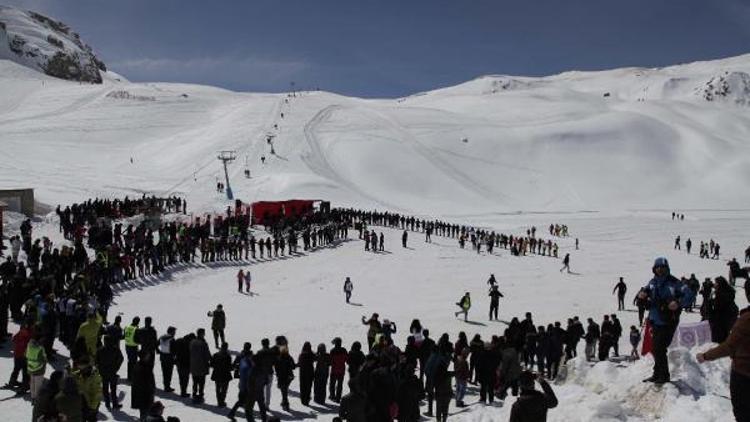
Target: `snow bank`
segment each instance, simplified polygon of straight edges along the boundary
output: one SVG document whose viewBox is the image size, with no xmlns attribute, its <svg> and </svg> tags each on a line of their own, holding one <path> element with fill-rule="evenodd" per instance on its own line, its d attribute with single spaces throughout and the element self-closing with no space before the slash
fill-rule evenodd
<svg viewBox="0 0 750 422">
<path fill-rule="evenodd" d="M 575 403 L 565 403 L 560 406 L 559 413 L 572 415 L 576 411 L 585 421 L 646 421 L 650 420 L 679 421 L 727 421 L 733 419 L 728 392 L 730 364 L 729 359 L 699 364 L 695 359 L 695 353 L 709 349 L 709 344 L 692 349 L 678 348 L 670 350 L 669 357 L 672 382 L 659 387 L 641 381 L 652 373 L 653 358 L 649 355 L 631 364 L 620 364 L 607 361 L 592 365 L 579 358 L 570 362 L 566 379 L 559 384 L 560 389 L 576 391 Z"/>
</svg>

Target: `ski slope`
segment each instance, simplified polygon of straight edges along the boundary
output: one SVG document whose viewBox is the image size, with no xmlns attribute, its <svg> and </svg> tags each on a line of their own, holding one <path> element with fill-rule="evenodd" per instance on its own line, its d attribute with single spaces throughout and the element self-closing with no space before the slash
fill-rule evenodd
<svg viewBox="0 0 750 422">
<path fill-rule="evenodd" d="M 341 205 L 362 205 L 436 215 L 469 215 L 498 212 L 697 208 L 702 209 L 740 209 L 750 204 L 750 141 L 750 77 L 750 55 L 722 60 L 656 69 L 623 69 L 600 72 L 570 72 L 544 78 L 484 77 L 457 86 L 397 99 L 366 100 L 322 92 L 302 92 L 297 95 L 236 93 L 204 86 L 161 83 L 131 83 L 115 74 L 105 73 L 103 85 L 83 85 L 47 77 L 8 61 L 0 61 L 0 146 L 0 188 L 18 187 L 28 180 L 18 169 L 34 169 L 38 200 L 54 205 L 95 195 L 174 193 L 186 195 L 195 208 L 212 207 L 218 198 L 213 189 L 221 174 L 216 152 L 236 148 L 239 158 L 230 168 L 235 177 L 248 167 L 253 178 L 232 177 L 236 196 L 246 201 L 296 197 L 328 198 Z M 274 135 L 274 156 L 265 136 Z"/>
</svg>

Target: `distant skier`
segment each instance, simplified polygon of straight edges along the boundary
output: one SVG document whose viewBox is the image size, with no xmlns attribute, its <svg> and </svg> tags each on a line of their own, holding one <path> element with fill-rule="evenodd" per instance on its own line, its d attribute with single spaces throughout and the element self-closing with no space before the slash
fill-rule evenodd
<svg viewBox="0 0 750 422">
<path fill-rule="evenodd" d="M 349 277 L 346 277 L 343 288 L 345 295 L 347 304 L 350 303 L 350 299 L 352 294 L 353 288 L 353 284 Z"/>
<path fill-rule="evenodd" d="M 382 252 L 384 251 L 384 236 L 382 232 L 381 231 L 379 238 L 379 251 Z"/>
<path fill-rule="evenodd" d="M 246 270 L 244 277 L 245 288 L 248 295 L 251 291 L 251 286 L 252 278 L 250 270 Z"/>
<path fill-rule="evenodd" d="M 492 288 L 496 287 L 498 284 L 498 283 L 494 275 L 495 274 L 491 274 L 490 278 L 488 279 L 487 284 Z"/>
<path fill-rule="evenodd" d="M 402 234 L 402 246 L 403 248 L 407 248 L 407 245 L 408 233 L 405 229 Z"/>
<path fill-rule="evenodd" d="M 471 306 L 471 301 L 469 292 L 466 292 L 464 296 L 455 304 L 461 308 L 458 312 L 455 312 L 455 317 L 457 317 L 461 314 L 464 314 L 465 321 L 469 320 L 468 319 L 468 312 Z"/>
<path fill-rule="evenodd" d="M 560 270 L 561 273 L 563 270 L 567 270 L 567 273 L 570 273 L 570 265 L 569 267 L 570 262 L 570 258 L 569 254 L 566 253 L 566 254 L 563 260 L 563 266 Z"/>
<path fill-rule="evenodd" d="M 618 282 L 615 286 L 612 293 L 617 292 L 618 304 L 618 311 L 622 311 L 625 310 L 624 301 L 625 295 L 627 291 L 627 286 L 622 277 L 620 277 Z"/>
<path fill-rule="evenodd" d="M 678 235 L 675 239 L 674 249 L 679 250 L 681 250 L 681 237 Z"/>
</svg>

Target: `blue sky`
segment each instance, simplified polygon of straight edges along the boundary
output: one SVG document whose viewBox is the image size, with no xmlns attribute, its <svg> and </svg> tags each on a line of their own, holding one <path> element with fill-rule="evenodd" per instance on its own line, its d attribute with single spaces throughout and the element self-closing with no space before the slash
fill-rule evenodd
<svg viewBox="0 0 750 422">
<path fill-rule="evenodd" d="M 171 81 L 210 84 L 235 90 L 280 92 L 288 89 L 292 80 L 301 88 L 319 88 L 348 95 L 394 97 L 458 83 L 487 74 L 546 75 L 574 69 L 593 70 L 627 66 L 659 66 L 750 53 L 750 0 L 506 0 L 47 0 L 0 0 L 4 3 L 52 15 L 76 29 L 112 69 L 135 81 Z"/>
</svg>

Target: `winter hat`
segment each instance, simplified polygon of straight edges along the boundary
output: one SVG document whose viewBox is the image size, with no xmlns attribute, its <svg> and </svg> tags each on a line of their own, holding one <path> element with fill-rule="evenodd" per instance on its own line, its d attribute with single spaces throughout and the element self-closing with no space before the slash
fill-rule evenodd
<svg viewBox="0 0 750 422">
<path fill-rule="evenodd" d="M 669 269 L 669 264 L 667 258 L 663 257 L 657 257 L 654 262 L 653 269 L 660 267 L 665 267 L 668 271 Z"/>
<path fill-rule="evenodd" d="M 519 381 L 519 387 L 523 390 L 534 390 L 534 385 L 535 375 L 530 371 L 526 370 L 520 373 L 518 383 Z"/>
</svg>

